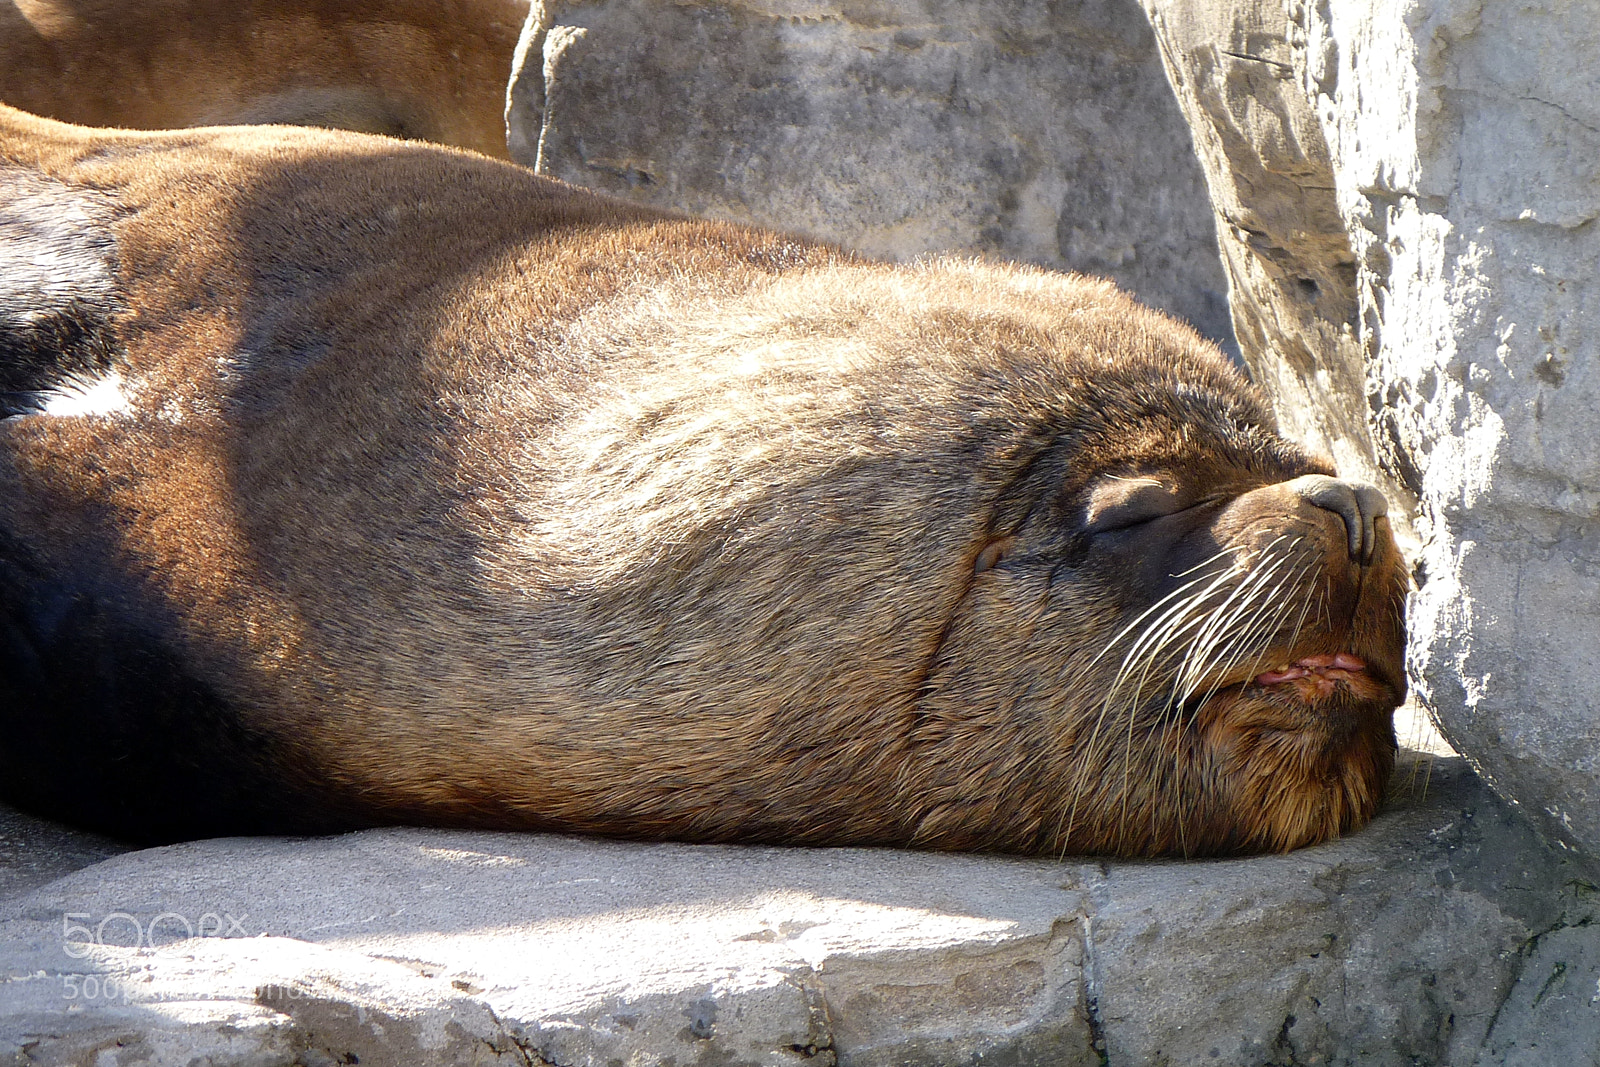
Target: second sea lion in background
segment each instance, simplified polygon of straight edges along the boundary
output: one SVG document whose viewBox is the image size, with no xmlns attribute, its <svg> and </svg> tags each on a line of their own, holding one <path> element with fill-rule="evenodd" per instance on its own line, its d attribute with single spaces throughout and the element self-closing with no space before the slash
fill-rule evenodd
<svg viewBox="0 0 1600 1067">
<path fill-rule="evenodd" d="M 283 124 L 324 126 L 448 144 L 507 159 L 504 110 L 513 52 L 529 5 L 523 0 L 0 0 L 0 101 L 40 115 L 88 126 L 165 129 L 232 124 Z"/>
</svg>

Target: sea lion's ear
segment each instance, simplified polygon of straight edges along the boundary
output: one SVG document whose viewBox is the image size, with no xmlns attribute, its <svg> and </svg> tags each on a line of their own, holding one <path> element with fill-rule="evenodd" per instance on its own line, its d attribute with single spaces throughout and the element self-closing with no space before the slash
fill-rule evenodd
<svg viewBox="0 0 1600 1067">
<path fill-rule="evenodd" d="M 1013 536 L 1003 536 L 988 543 L 980 552 L 975 560 L 973 568 L 974 574 L 979 574 L 992 569 L 999 564 L 1017 543 L 1017 538 Z"/>
<path fill-rule="evenodd" d="M 1157 476 L 1108 476 L 1092 487 L 1085 513 L 1084 533 L 1095 534 L 1126 528 L 1182 511 L 1184 504 L 1170 479 Z"/>
</svg>

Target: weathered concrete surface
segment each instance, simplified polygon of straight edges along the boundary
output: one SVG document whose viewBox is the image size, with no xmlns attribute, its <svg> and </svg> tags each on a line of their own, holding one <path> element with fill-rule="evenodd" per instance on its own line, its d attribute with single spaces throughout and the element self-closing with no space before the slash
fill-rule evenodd
<svg viewBox="0 0 1600 1067">
<path fill-rule="evenodd" d="M 1241 344 L 1252 367 L 1296 362 L 1294 336 L 1319 335 L 1312 366 L 1283 368 L 1279 412 L 1302 405 L 1355 452 L 1370 446 L 1419 497 L 1418 531 L 1423 537 L 1411 620 L 1414 687 L 1453 745 L 1556 839 L 1600 862 L 1600 503 L 1600 362 L 1593 357 L 1600 338 L 1600 168 L 1600 2 L 1564 0 L 1538 5 L 1458 0 L 1289 3 L 1281 17 L 1245 0 L 1145 0 L 1224 217 L 1271 215 L 1267 260 L 1285 250 L 1283 277 L 1311 277 L 1342 271 L 1347 281 L 1337 305 L 1309 299 L 1291 316 L 1267 272 L 1232 268 Z M 1284 174 L 1301 197 L 1281 195 Z M 1249 242 L 1235 232 L 1224 248 Z"/>
<path fill-rule="evenodd" d="M 1595 1044 L 1594 1010 L 1580 988 L 1600 956 L 1600 940 L 1568 870 L 1457 761 L 1441 761 L 1363 834 L 1287 856 L 1189 864 L 1056 862 L 863 850 L 793 850 L 620 843 L 542 836 L 390 829 L 327 839 L 233 839 L 119 855 L 0 906 L 0 1062 L 47 1063 L 432 1064 L 436 1063 L 1091 1064 L 1470 1063 L 1485 1046 L 1536 1055 L 1534 1024 Z M 1554 967 L 1578 984 L 1540 994 Z"/>
<path fill-rule="evenodd" d="M 565 180 L 690 213 L 810 234 L 876 255 L 900 259 L 933 250 L 969 251 L 1109 277 L 1144 300 L 1188 320 L 1230 349 L 1232 334 L 1204 185 L 1184 123 L 1163 80 L 1149 30 L 1135 0 L 1093 0 L 1067 5 L 1011 0 L 543 0 L 534 4 L 511 87 L 508 129 L 512 157 Z"/>
</svg>

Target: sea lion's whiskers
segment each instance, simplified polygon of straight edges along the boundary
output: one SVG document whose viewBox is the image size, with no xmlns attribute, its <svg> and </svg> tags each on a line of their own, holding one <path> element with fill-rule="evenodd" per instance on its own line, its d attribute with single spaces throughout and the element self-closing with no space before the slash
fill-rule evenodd
<svg viewBox="0 0 1600 1067">
<path fill-rule="evenodd" d="M 1213 671 L 1214 681 L 1212 687 L 1200 700 L 1201 704 L 1210 699 L 1225 678 L 1231 675 L 1247 656 L 1254 655 L 1254 661 L 1247 673 L 1253 676 L 1259 673 L 1263 665 L 1263 657 L 1272 643 L 1263 639 L 1279 629 L 1294 603 L 1292 597 L 1280 600 L 1281 610 L 1268 617 L 1263 609 L 1249 626 L 1241 629 L 1238 639 L 1229 647 L 1226 660 Z M 1274 599 L 1286 584 L 1292 589 L 1317 567 L 1315 559 L 1309 557 L 1302 560 L 1296 571 L 1280 582 L 1274 592 Z M 1314 586 L 1301 603 L 1301 611 L 1285 647 L 1295 647 L 1313 601 Z"/>
<path fill-rule="evenodd" d="M 1235 590 L 1211 614 L 1192 646 L 1190 655 L 1186 657 L 1183 671 L 1176 680 L 1174 691 L 1183 695 L 1175 699 L 1186 700 L 1190 694 L 1209 674 L 1216 645 L 1229 634 L 1237 631 L 1235 623 L 1244 613 L 1255 610 L 1257 602 L 1268 603 L 1281 586 L 1269 592 L 1264 588 L 1289 559 L 1287 555 L 1272 555 L 1266 567 L 1258 565 L 1284 538 L 1280 537 L 1266 546 L 1257 554 L 1254 566 Z"/>
<path fill-rule="evenodd" d="M 1268 571 L 1247 598 L 1221 619 L 1206 646 L 1200 649 L 1186 662 L 1183 674 L 1170 692 L 1165 714 L 1191 703 L 1201 706 L 1214 695 L 1242 660 L 1253 653 L 1259 659 L 1269 645 L 1261 639 L 1276 631 L 1293 606 L 1293 601 L 1280 597 L 1285 586 L 1292 586 L 1299 575 L 1286 575 L 1269 589 L 1266 584 L 1272 573 Z M 1285 560 L 1281 558 L 1273 564 L 1273 571 L 1277 570 Z M 1203 686 L 1208 686 L 1205 693 L 1196 700 L 1196 695 Z"/>
<path fill-rule="evenodd" d="M 1137 701 L 1144 691 L 1152 673 L 1166 662 L 1159 657 L 1168 649 L 1180 649 L 1179 640 L 1186 631 L 1203 624 L 1205 616 L 1203 609 L 1206 600 L 1232 577 L 1232 572 L 1224 572 L 1207 581 L 1198 578 L 1190 585 L 1204 585 L 1173 605 L 1144 629 L 1128 650 L 1118 671 L 1108 688 L 1088 744 L 1089 751 L 1093 754 L 1099 729 L 1118 702 L 1119 698 L 1134 672 L 1138 672 L 1137 680 L 1133 681 L 1128 702 L 1130 717 L 1137 708 Z"/>
<path fill-rule="evenodd" d="M 1163 611 L 1164 607 L 1200 582 L 1207 580 L 1205 575 L 1180 586 L 1142 612 L 1115 634 L 1089 662 L 1085 669 L 1091 668 L 1125 637 L 1141 627 L 1151 615 Z M 1174 578 L 1184 577 L 1226 557 L 1236 557 L 1245 550 L 1239 548 L 1226 548 L 1188 569 L 1170 575 Z"/>
<path fill-rule="evenodd" d="M 1250 673 L 1259 673 L 1261 658 L 1272 644 L 1262 639 L 1278 630 L 1295 602 L 1294 598 L 1284 598 L 1283 592 L 1297 587 L 1316 566 L 1315 559 L 1303 559 L 1293 573 L 1283 576 L 1270 591 L 1264 590 L 1254 617 L 1244 625 L 1234 628 L 1234 639 L 1220 656 L 1209 656 L 1197 671 L 1194 681 L 1199 683 L 1209 676 L 1213 679 L 1212 688 L 1201 701 L 1209 699 L 1223 679 L 1230 675 L 1245 658 L 1253 653 L 1256 658 Z M 1299 618 L 1286 645 L 1292 649 L 1296 644 L 1312 601 L 1309 595 L 1303 599 Z M 1186 686 L 1182 701 L 1192 700 L 1197 684 Z M 1268 617 L 1268 606 L 1277 603 L 1282 609 Z"/>
<path fill-rule="evenodd" d="M 1311 605 L 1314 599 L 1320 602 L 1322 594 L 1314 582 L 1308 592 L 1302 612 L 1298 619 L 1287 644 L 1292 648 L 1297 647 L 1300 635 L 1303 631 L 1304 624 Z M 1316 564 L 1314 559 L 1309 559 L 1304 563 L 1302 577 L 1315 569 Z"/>
<path fill-rule="evenodd" d="M 1108 690 L 1105 705 L 1110 706 L 1132 672 L 1142 664 L 1144 668 L 1134 689 L 1136 700 L 1157 661 L 1157 654 L 1174 645 L 1184 631 L 1203 624 L 1209 613 L 1204 609 L 1207 599 L 1242 571 L 1236 562 L 1233 567 L 1214 576 L 1208 581 L 1204 578 L 1194 579 L 1183 588 L 1204 584 L 1147 625 L 1125 654 L 1122 665 Z"/>
<path fill-rule="evenodd" d="M 1263 569 L 1261 563 L 1284 538 L 1280 537 L 1252 554 L 1249 559 L 1241 561 L 1236 558 L 1234 567 L 1218 576 L 1221 581 L 1213 584 L 1213 588 L 1241 573 L 1246 576 L 1221 603 L 1207 609 L 1189 621 L 1200 623 L 1200 629 L 1188 643 L 1183 653 L 1184 673 L 1180 675 L 1180 687 L 1195 662 L 1207 660 L 1210 648 L 1220 636 L 1227 633 L 1233 620 L 1240 612 L 1248 609 L 1250 602 L 1281 565 L 1282 558 L 1271 556 L 1269 565 Z M 1141 686 L 1135 693 L 1142 693 L 1142 684 L 1149 674 L 1148 669 L 1141 677 Z M 1127 653 L 1130 658 L 1136 657 L 1137 645 Z M 1198 606 L 1204 607 L 1203 595 L 1195 600 Z M 1228 608 L 1238 602 L 1231 614 Z"/>
<path fill-rule="evenodd" d="M 1269 644 L 1260 640 L 1262 636 L 1277 630 L 1293 605 L 1293 600 L 1278 597 L 1286 584 L 1292 587 L 1302 581 L 1312 567 L 1312 561 L 1307 561 L 1274 587 L 1268 596 L 1262 586 L 1251 599 L 1256 606 L 1250 618 L 1242 627 L 1232 627 L 1233 637 L 1220 657 L 1213 656 L 1214 648 L 1207 650 L 1203 658 L 1207 663 L 1204 673 L 1212 678 L 1210 687 L 1196 703 L 1200 707 L 1212 699 L 1238 665 L 1253 649 L 1257 661 L 1250 673 L 1255 674 Z M 1164 714 L 1161 749 L 1171 755 L 1173 779 L 1177 781 L 1182 761 L 1182 753 L 1168 745 L 1171 733 L 1181 721 L 1180 709 L 1194 698 L 1192 692 L 1179 699 L 1170 699 Z M 1175 811 L 1174 825 L 1180 854 L 1190 856 L 1188 837 L 1188 818 L 1194 813 L 1196 798 L 1185 790 L 1174 790 L 1173 800 Z M 1301 611 L 1289 644 L 1293 647 L 1312 602 L 1309 596 L 1301 602 Z M 1156 810 L 1151 808 L 1152 832 L 1156 831 Z M 1278 611 L 1269 610 L 1276 603 Z"/>
<path fill-rule="evenodd" d="M 1239 630 L 1234 624 L 1241 618 L 1251 618 L 1240 638 L 1252 636 L 1283 585 L 1283 580 L 1269 590 L 1269 583 L 1289 560 L 1289 555 L 1268 555 L 1284 538 L 1280 537 L 1255 554 L 1252 562 L 1256 564 L 1220 604 L 1210 609 L 1199 619 L 1201 626 L 1184 648 L 1179 674 L 1169 686 L 1165 703 L 1155 717 L 1160 726 L 1163 748 L 1180 716 L 1180 710 L 1192 693 L 1211 673 L 1216 646 L 1224 637 Z M 1154 666 L 1152 662 L 1141 677 L 1127 716 L 1128 727 L 1124 739 L 1123 785 L 1119 815 L 1119 845 L 1126 835 L 1136 723 L 1139 698 L 1145 690 L 1145 682 Z M 1287 607 L 1281 607 L 1271 624 L 1272 630 L 1287 612 Z M 1271 559 L 1266 567 L 1258 566 L 1262 558 Z"/>
<path fill-rule="evenodd" d="M 1111 714 L 1130 672 L 1143 663 L 1147 674 L 1152 667 L 1156 653 L 1170 641 L 1183 627 L 1194 623 L 1193 609 L 1227 578 L 1227 574 L 1192 580 L 1168 597 L 1183 596 L 1177 602 L 1166 605 L 1166 609 L 1143 629 L 1126 655 L 1101 704 L 1087 739 L 1076 754 L 1073 799 L 1066 818 L 1066 828 L 1061 840 L 1062 855 L 1069 848 L 1072 833 L 1077 824 L 1077 815 L 1080 801 L 1089 791 L 1088 782 L 1099 766 L 1102 752 L 1101 732 Z M 1134 717 L 1136 704 L 1129 702 L 1129 719 Z M 1127 634 L 1131 627 L 1113 638 L 1114 642 Z M 1135 697 L 1143 684 L 1143 676 L 1134 691 Z M 1152 651 L 1150 655 L 1142 654 L 1147 647 Z M 1110 646 L 1094 659 L 1100 659 Z M 1193 586 L 1203 587 L 1190 593 Z"/>
<path fill-rule="evenodd" d="M 1183 629 L 1196 623 L 1195 608 L 1233 575 L 1232 570 L 1191 580 L 1150 610 L 1165 606 L 1165 610 L 1147 623 L 1125 655 L 1117 674 L 1112 680 L 1083 750 L 1080 771 L 1092 765 L 1097 756 L 1097 741 L 1101 728 L 1110 714 L 1130 674 L 1142 664 L 1145 669 L 1133 691 L 1136 698 L 1156 660 L 1156 654 L 1171 643 Z M 1133 630 L 1131 625 L 1115 638 L 1114 642 Z M 1108 645 L 1090 664 L 1096 662 L 1110 649 Z M 1148 610 L 1140 619 L 1150 615 Z"/>
<path fill-rule="evenodd" d="M 1259 673 L 1265 652 L 1272 646 L 1269 637 L 1279 629 L 1294 605 L 1294 600 L 1278 596 L 1286 585 L 1292 586 L 1302 579 L 1309 569 L 1309 564 L 1303 564 L 1299 570 L 1278 583 L 1268 596 L 1263 597 L 1247 623 L 1238 628 L 1233 639 L 1221 657 L 1206 662 L 1201 676 L 1212 679 L 1204 695 L 1195 698 L 1196 688 L 1180 691 L 1175 689 L 1175 695 L 1167 707 L 1173 711 L 1191 703 L 1201 708 L 1216 695 L 1226 681 L 1246 658 L 1253 655 L 1256 659 L 1247 673 L 1252 676 Z M 1309 596 L 1301 605 L 1301 612 L 1288 647 L 1293 647 L 1310 604 Z"/>
<path fill-rule="evenodd" d="M 1182 650 L 1181 665 L 1176 681 L 1169 690 L 1166 703 L 1158 714 L 1163 726 L 1163 739 L 1168 735 L 1174 712 L 1209 673 L 1217 645 L 1227 635 L 1236 631 L 1235 621 L 1246 613 L 1259 614 L 1258 600 L 1263 606 L 1270 600 L 1265 591 L 1266 583 L 1282 565 L 1282 559 L 1276 559 L 1264 570 L 1253 570 L 1222 602 L 1195 619 L 1201 625 Z M 1155 664 L 1152 656 L 1141 676 L 1129 714 L 1129 737 L 1125 743 L 1131 747 L 1135 710 Z"/>
<path fill-rule="evenodd" d="M 1230 566 L 1214 573 L 1204 573 L 1184 583 L 1142 613 L 1115 635 L 1089 663 L 1090 668 L 1128 635 L 1138 632 L 1107 692 L 1088 738 L 1077 753 L 1074 797 L 1066 818 L 1066 826 L 1061 841 L 1063 856 L 1068 847 L 1076 822 L 1079 803 L 1087 791 L 1087 776 L 1095 770 L 1101 756 L 1100 733 L 1117 702 L 1129 675 L 1142 664 L 1144 668 L 1128 706 L 1130 722 L 1136 716 L 1138 696 L 1157 663 L 1157 655 L 1184 631 L 1202 621 L 1205 613 L 1198 611 L 1213 594 L 1244 570 L 1239 558 L 1242 549 L 1225 549 L 1180 574 L 1191 574 L 1225 558 L 1230 558 Z"/>
<path fill-rule="evenodd" d="M 1296 645 L 1313 599 L 1308 593 L 1301 606 L 1301 611 L 1285 647 L 1293 649 Z M 1265 636 L 1277 631 L 1293 605 L 1293 599 L 1284 599 L 1283 610 L 1265 623 L 1261 628 L 1261 635 Z M 1248 673 L 1252 676 L 1259 674 L 1263 666 L 1263 657 L 1271 645 L 1270 641 L 1262 641 L 1255 647 L 1254 658 Z M 1297 572 L 1288 579 L 1290 586 L 1297 585 L 1316 567 L 1316 560 L 1308 558 L 1302 562 Z M 1236 660 L 1230 660 L 1220 673 L 1219 677 L 1231 674 L 1243 657 Z M 1247 648 L 1249 644 L 1258 640 L 1257 634 L 1252 633 L 1248 641 L 1241 644 L 1240 648 Z"/>
<path fill-rule="evenodd" d="M 1227 598 L 1204 616 L 1203 624 L 1185 649 L 1179 672 L 1169 688 L 1167 701 L 1161 713 L 1163 718 L 1187 701 L 1203 682 L 1212 675 L 1218 646 L 1231 635 L 1234 639 L 1227 646 L 1231 650 L 1251 636 L 1260 619 L 1282 585 L 1269 589 L 1267 584 L 1286 561 L 1279 556 L 1265 569 L 1252 571 Z M 1241 627 L 1237 621 L 1248 617 L 1250 622 Z"/>
<path fill-rule="evenodd" d="M 1309 555 L 1303 558 L 1293 574 L 1280 581 L 1273 591 L 1273 596 L 1263 601 L 1253 619 L 1239 630 L 1226 652 L 1226 658 L 1210 671 L 1212 682 L 1210 688 L 1198 699 L 1197 706 L 1202 706 L 1214 697 L 1224 682 L 1253 650 L 1255 660 L 1247 673 L 1253 676 L 1261 670 L 1263 657 L 1272 644 L 1260 638 L 1277 631 L 1295 602 L 1294 598 L 1277 599 L 1277 595 L 1286 585 L 1291 589 L 1297 586 L 1316 569 L 1317 559 Z M 1301 600 L 1300 611 L 1287 642 L 1287 647 L 1294 648 L 1315 603 L 1320 611 L 1322 598 L 1321 590 L 1313 583 Z M 1183 816 L 1192 810 L 1192 801 L 1183 794 L 1174 798 L 1183 808 L 1176 822 L 1182 854 L 1189 855 L 1184 840 L 1186 821 Z M 1278 610 L 1269 614 L 1266 608 L 1276 601 Z M 1174 771 L 1180 755 L 1173 751 Z M 1185 696 L 1183 703 L 1188 703 L 1192 696 Z M 1175 724 L 1178 717 L 1174 715 L 1170 722 Z"/>
</svg>

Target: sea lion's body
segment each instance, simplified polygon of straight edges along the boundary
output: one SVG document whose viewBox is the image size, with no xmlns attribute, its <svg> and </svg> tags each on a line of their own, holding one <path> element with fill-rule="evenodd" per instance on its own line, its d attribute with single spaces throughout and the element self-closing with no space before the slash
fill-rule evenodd
<svg viewBox="0 0 1600 1067">
<path fill-rule="evenodd" d="M 0 253 L 36 268 L 0 274 L 0 623 L 0 791 L 26 805 L 137 837 L 333 829 L 392 822 L 567 830 L 687 839 L 1155 854 L 1292 848 L 1357 827 L 1374 811 L 1393 758 L 1390 711 L 1401 697 L 1403 570 L 1379 506 L 1271 432 L 1260 401 L 1211 346 L 1097 281 L 953 261 L 897 268 L 759 231 L 652 214 L 468 155 L 374 138 L 273 128 L 153 136 L 78 130 L 0 109 Z"/>
<path fill-rule="evenodd" d="M 325 126 L 439 142 L 507 158 L 503 112 L 515 45 L 529 5 L 523 0 L 0 0 L 0 101 L 36 114 L 89 126 L 161 129 L 241 123 L 284 123 Z"/>
</svg>

